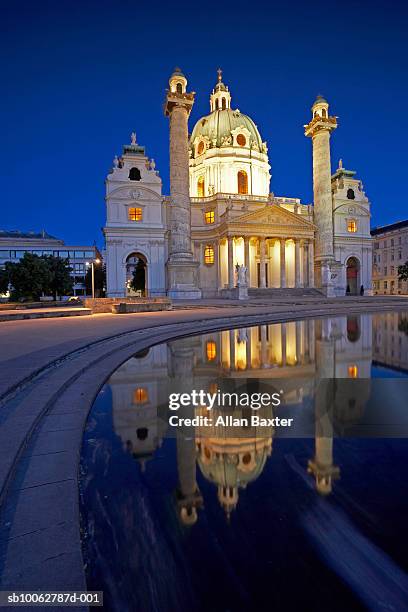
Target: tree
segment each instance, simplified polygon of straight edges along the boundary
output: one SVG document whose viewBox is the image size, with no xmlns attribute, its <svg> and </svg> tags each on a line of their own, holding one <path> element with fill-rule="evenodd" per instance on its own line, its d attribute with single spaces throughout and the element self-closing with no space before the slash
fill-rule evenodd
<svg viewBox="0 0 408 612">
<path fill-rule="evenodd" d="M 74 281 L 70 274 L 72 270 L 69 264 L 69 260 L 53 256 L 42 256 L 47 265 L 49 272 L 49 283 L 45 290 L 48 293 L 52 294 L 55 300 L 57 299 L 57 295 L 66 295 L 72 291 Z"/>
<path fill-rule="evenodd" d="M 34 254 L 26 252 L 21 260 L 18 263 L 6 262 L 6 269 L 12 289 L 11 294 L 12 299 L 26 298 L 36 301 L 46 291 L 49 286 L 51 279 L 51 272 L 44 258 Z"/>
<path fill-rule="evenodd" d="M 95 296 L 98 297 L 103 297 L 106 285 L 106 266 L 99 264 L 94 264 L 94 274 Z M 92 266 L 90 265 L 87 270 L 85 278 L 85 284 L 87 296 L 92 294 Z"/>
<path fill-rule="evenodd" d="M 0 295 L 2 295 L 6 294 L 9 288 L 9 275 L 8 271 L 4 268 L 0 270 Z"/>
<path fill-rule="evenodd" d="M 398 266 L 398 279 L 401 281 L 408 280 L 408 261 L 406 261 L 404 265 L 402 265 Z"/>
<path fill-rule="evenodd" d="M 133 273 L 131 281 L 129 285 L 132 290 L 136 292 L 137 291 L 141 291 L 143 296 L 145 291 L 145 264 L 143 260 L 139 258 L 135 267 Z"/>
</svg>

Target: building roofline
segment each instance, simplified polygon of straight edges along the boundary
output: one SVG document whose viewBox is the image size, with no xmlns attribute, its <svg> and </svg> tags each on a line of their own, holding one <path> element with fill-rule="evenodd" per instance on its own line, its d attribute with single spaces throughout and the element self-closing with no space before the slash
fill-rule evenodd
<svg viewBox="0 0 408 612">
<path fill-rule="evenodd" d="M 408 219 L 406 220 L 402 220 L 394 223 L 376 227 L 371 230 L 371 235 L 373 236 L 381 234 L 390 232 L 398 229 L 402 229 L 406 227 L 408 227 Z"/>
</svg>

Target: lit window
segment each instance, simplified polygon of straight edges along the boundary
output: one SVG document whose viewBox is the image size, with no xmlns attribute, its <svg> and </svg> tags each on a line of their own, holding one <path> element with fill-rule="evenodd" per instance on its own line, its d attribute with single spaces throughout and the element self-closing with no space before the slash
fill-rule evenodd
<svg viewBox="0 0 408 612">
<path fill-rule="evenodd" d="M 130 207 L 128 211 L 128 219 L 131 221 L 135 221 L 139 222 L 142 221 L 143 214 L 142 213 L 142 208 L 140 208 Z"/>
<path fill-rule="evenodd" d="M 217 354 L 216 343 L 213 341 L 208 341 L 206 344 L 206 349 L 207 361 L 211 361 L 215 360 Z"/>
<path fill-rule="evenodd" d="M 206 246 L 204 250 L 204 258 L 205 264 L 210 265 L 214 264 L 215 255 L 214 254 L 214 249 L 212 245 L 206 245 Z"/>
<path fill-rule="evenodd" d="M 347 231 L 351 233 L 356 233 L 357 231 L 357 224 L 356 220 L 348 220 L 347 223 Z"/>
<path fill-rule="evenodd" d="M 148 393 L 147 389 L 143 388 L 137 388 L 133 393 L 133 404 L 143 404 L 148 402 Z"/>
<path fill-rule="evenodd" d="M 236 139 L 239 146 L 243 146 L 243 148 L 246 144 L 246 139 L 244 135 L 242 134 L 238 134 L 237 139 Z"/>
<path fill-rule="evenodd" d="M 238 180 L 238 193 L 241 194 L 248 194 L 248 177 L 246 172 L 242 170 L 243 171 L 239 171 L 237 176 Z"/>
<path fill-rule="evenodd" d="M 204 177 L 199 177 L 198 181 L 197 182 L 197 193 L 198 197 L 204 197 L 205 195 L 205 184 Z"/>
<path fill-rule="evenodd" d="M 212 211 L 206 211 L 205 214 L 205 223 L 208 224 L 213 224 L 215 221 L 215 213 L 212 209 Z"/>
<path fill-rule="evenodd" d="M 352 365 L 348 367 L 348 377 L 350 378 L 354 378 L 354 379 L 358 377 L 358 369 L 357 365 Z"/>
<path fill-rule="evenodd" d="M 200 155 L 204 152 L 205 145 L 203 141 L 200 141 L 197 148 L 197 154 Z"/>
</svg>

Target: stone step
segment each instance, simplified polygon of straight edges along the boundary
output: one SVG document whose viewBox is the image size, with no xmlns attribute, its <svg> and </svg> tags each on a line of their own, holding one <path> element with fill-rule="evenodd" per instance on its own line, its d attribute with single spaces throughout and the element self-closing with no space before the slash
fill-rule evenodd
<svg viewBox="0 0 408 612">
<path fill-rule="evenodd" d="M 268 298 L 281 297 L 302 297 L 323 296 L 322 292 L 315 288 L 249 288 L 248 291 L 248 295 L 253 298 L 256 297 Z"/>
</svg>

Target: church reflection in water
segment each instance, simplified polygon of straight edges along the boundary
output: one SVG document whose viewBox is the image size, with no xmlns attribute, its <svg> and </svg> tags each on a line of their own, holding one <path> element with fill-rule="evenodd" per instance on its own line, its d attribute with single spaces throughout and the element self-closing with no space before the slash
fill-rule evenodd
<svg viewBox="0 0 408 612">
<path fill-rule="evenodd" d="M 305 467 L 314 480 L 316 491 L 322 495 L 330 494 L 335 480 L 341 476 L 333 457 L 333 421 L 345 432 L 362 418 L 370 393 L 370 382 L 373 359 L 386 366 L 408 370 L 408 337 L 404 331 L 404 314 L 363 315 L 262 325 L 250 328 L 217 332 L 170 342 L 138 353 L 119 368 L 109 379 L 112 397 L 114 431 L 121 439 L 124 451 L 132 454 L 143 470 L 169 432 L 168 394 L 175 389 L 186 391 L 199 388 L 214 394 L 221 384 L 227 384 L 229 390 L 250 388 L 252 382 L 256 385 L 282 389 L 285 409 L 296 406 L 303 410 L 307 404 L 314 415 L 315 450 Z M 259 477 L 272 453 L 275 432 L 273 427 L 177 427 L 177 453 L 178 487 L 176 495 L 179 518 L 186 525 L 195 524 L 203 501 L 197 481 L 197 465 L 202 475 L 216 487 L 219 502 L 228 517 L 238 504 L 241 490 Z M 189 407 L 178 410 L 179 417 L 190 417 L 208 412 L 205 407 L 194 408 Z M 364 386 L 336 385 L 336 379 L 365 379 Z M 237 407 L 229 412 L 240 419 L 250 409 Z M 264 411 L 262 416 L 273 416 L 271 407 Z M 387 340 L 388 334 L 395 334 L 395 340 Z M 218 411 L 213 409 L 212 415 L 215 419 Z"/>
</svg>

